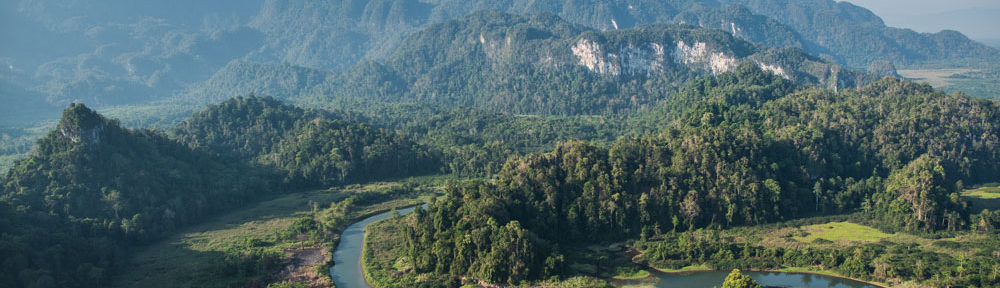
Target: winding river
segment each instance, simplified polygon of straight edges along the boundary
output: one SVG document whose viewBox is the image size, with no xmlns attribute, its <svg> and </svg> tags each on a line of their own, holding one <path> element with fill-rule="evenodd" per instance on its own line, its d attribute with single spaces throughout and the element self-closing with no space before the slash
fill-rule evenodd
<svg viewBox="0 0 1000 288">
<path fill-rule="evenodd" d="M 391 212 L 385 212 L 367 218 L 351 225 L 343 233 L 339 244 L 334 254 L 334 265 L 330 272 L 333 280 L 337 287 L 344 288 L 372 288 L 365 280 L 360 263 L 366 227 L 375 222 L 391 217 Z M 848 279 L 820 275 L 797 273 L 773 272 L 743 272 L 762 284 L 768 286 L 806 288 L 879 288 L 869 284 Z M 715 271 L 696 272 L 677 274 L 653 272 L 653 276 L 645 279 L 631 280 L 620 280 L 614 281 L 615 287 L 627 287 L 631 286 L 663 288 L 708 288 L 720 286 L 729 272 Z M 399 214 L 404 215 L 412 212 L 414 208 L 398 210 Z"/>
<path fill-rule="evenodd" d="M 337 287 L 342 288 L 372 288 L 365 280 L 361 266 L 361 257 L 366 227 L 371 224 L 391 217 L 391 211 L 389 211 L 366 218 L 349 226 L 343 233 L 333 257 L 335 265 L 331 269 L 332 279 Z M 413 212 L 415 207 L 398 210 L 400 216 Z"/>
</svg>

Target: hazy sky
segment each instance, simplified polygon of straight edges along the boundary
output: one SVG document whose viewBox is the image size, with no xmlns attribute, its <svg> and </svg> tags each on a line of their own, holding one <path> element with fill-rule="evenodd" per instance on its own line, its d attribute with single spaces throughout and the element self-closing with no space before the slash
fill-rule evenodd
<svg viewBox="0 0 1000 288">
<path fill-rule="evenodd" d="M 922 32 L 935 32 L 945 29 L 958 30 L 975 39 L 1000 39 L 1000 0 L 845 0 L 871 10 L 884 19 L 889 26 L 907 28 Z"/>
</svg>

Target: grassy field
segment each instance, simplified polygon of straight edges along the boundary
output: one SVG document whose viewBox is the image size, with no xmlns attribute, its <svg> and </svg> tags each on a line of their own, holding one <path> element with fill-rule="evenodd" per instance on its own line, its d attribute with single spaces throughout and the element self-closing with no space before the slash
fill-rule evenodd
<svg viewBox="0 0 1000 288">
<path fill-rule="evenodd" d="M 925 82 L 937 88 L 941 88 L 947 86 L 952 85 L 953 79 L 949 76 L 975 71 L 971 69 L 915 69 L 911 70 L 906 69 L 902 70 L 898 70 L 897 73 L 904 78 L 918 82 Z"/>
<path fill-rule="evenodd" d="M 831 223 L 811 225 L 799 228 L 806 233 L 804 236 L 794 236 L 793 239 L 797 241 L 807 243 L 816 242 L 820 239 L 844 245 L 861 244 L 866 243 L 877 242 L 892 236 L 891 234 L 887 234 L 874 228 L 848 222 L 831 222 Z"/>
<path fill-rule="evenodd" d="M 970 255 L 980 252 L 975 248 L 985 237 L 978 234 L 959 234 L 951 238 L 931 239 L 907 233 L 887 233 L 872 227 L 844 221 L 831 221 L 826 223 L 786 227 L 765 226 L 761 227 L 744 227 L 727 230 L 722 234 L 726 237 L 739 241 L 747 241 L 761 247 L 780 247 L 799 250 L 810 248 L 829 248 L 846 249 L 862 245 L 881 242 L 914 245 L 925 251 L 941 253 L 952 255 Z"/>
<path fill-rule="evenodd" d="M 971 204 L 973 211 L 978 212 L 984 209 L 995 210 L 1000 208 L 1000 184 L 996 183 L 989 183 L 963 191 L 961 196 Z"/>
<path fill-rule="evenodd" d="M 655 268 L 656 270 L 667 273 L 680 273 L 691 272 L 706 271 L 710 271 L 715 270 L 710 267 L 701 263 L 700 265 L 695 265 L 687 266 L 677 269 Z"/>
<path fill-rule="evenodd" d="M 997 78 L 997 68 L 974 69 L 915 69 L 901 70 L 897 71 L 899 75 L 907 79 L 915 81 L 928 83 L 936 88 L 941 89 L 947 92 L 960 92 L 975 97 L 994 99 L 1000 98 L 1000 83 Z"/>
<path fill-rule="evenodd" d="M 109 287 L 225 287 L 242 286 L 255 281 L 264 281 L 258 276 L 240 276 L 220 277 L 219 271 L 226 265 L 224 260 L 226 249 L 248 239 L 258 239 L 273 244 L 266 249 L 282 252 L 287 257 L 305 246 L 317 247 L 318 243 L 300 243 L 296 241 L 281 240 L 279 234 L 299 218 L 311 214 L 317 206 L 324 208 L 353 194 L 380 191 L 412 182 L 434 182 L 434 178 L 423 177 L 399 182 L 389 182 L 347 186 L 333 189 L 302 192 L 288 195 L 256 204 L 251 207 L 216 217 L 202 224 L 185 229 L 176 235 L 132 252 L 123 269 Z M 364 206 L 348 214 L 354 218 L 358 218 L 397 207 L 414 205 L 426 199 L 411 198 L 391 200 Z"/>
</svg>

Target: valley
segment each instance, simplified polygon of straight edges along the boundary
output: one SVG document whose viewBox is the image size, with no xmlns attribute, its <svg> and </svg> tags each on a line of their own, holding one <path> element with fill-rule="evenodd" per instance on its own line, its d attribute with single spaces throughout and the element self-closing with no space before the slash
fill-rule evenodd
<svg viewBox="0 0 1000 288">
<path fill-rule="evenodd" d="M 800 287 L 1000 287 L 1000 78 L 1000 50 L 949 30 L 929 34 L 886 25 L 876 13 L 848 2 L 828 0 L 733 0 L 527 1 L 384 0 L 110 1 L 18 0 L 0 3 L 0 36 L 13 42 L 0 51 L 0 130 L 0 287 L 251 287 L 255 288 L 356 287 L 720 287 L 727 288 Z"/>
</svg>

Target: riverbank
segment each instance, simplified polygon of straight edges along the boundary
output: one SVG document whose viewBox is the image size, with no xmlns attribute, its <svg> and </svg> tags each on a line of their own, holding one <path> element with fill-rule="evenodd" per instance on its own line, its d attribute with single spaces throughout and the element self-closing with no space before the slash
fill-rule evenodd
<svg viewBox="0 0 1000 288">
<path fill-rule="evenodd" d="M 370 259 L 373 252 L 368 249 L 369 241 L 369 236 L 373 234 L 368 230 L 375 225 L 392 220 L 399 220 L 391 218 L 390 214 L 390 218 L 382 219 L 371 223 L 364 227 L 365 232 L 362 240 L 361 255 L 359 262 L 359 266 L 362 272 L 364 283 L 371 287 L 381 287 L 372 282 L 372 279 L 376 279 L 374 275 L 371 273 L 367 263 Z M 401 217 L 410 213 L 420 204 L 407 207 L 399 208 L 402 211 L 397 216 Z M 398 256 L 399 260 L 403 260 L 405 256 Z"/>
<path fill-rule="evenodd" d="M 250 205 L 246 208 L 212 218 L 201 224 L 187 228 L 173 236 L 130 253 L 120 273 L 111 279 L 110 287 L 226 287 L 256 285 L 278 282 L 286 275 L 308 274 L 308 270 L 325 270 L 314 274 L 330 280 L 329 264 L 315 265 L 315 255 L 310 253 L 308 259 L 296 259 L 295 255 L 305 256 L 301 251 L 317 249 L 333 250 L 345 225 L 377 211 L 388 211 L 396 207 L 413 206 L 425 201 L 447 177 L 437 176 L 406 178 L 395 182 L 381 182 L 291 193 Z M 321 253 L 323 263 L 330 263 L 332 253 Z M 242 267 L 263 267 L 251 271 Z M 291 231 L 298 228 L 318 232 L 302 231 Z M 300 272 L 282 274 L 289 269 Z M 231 257 L 241 252 L 245 257 Z M 262 264 L 256 266 L 243 260 Z M 346 206 L 344 202 L 354 202 Z"/>
</svg>

